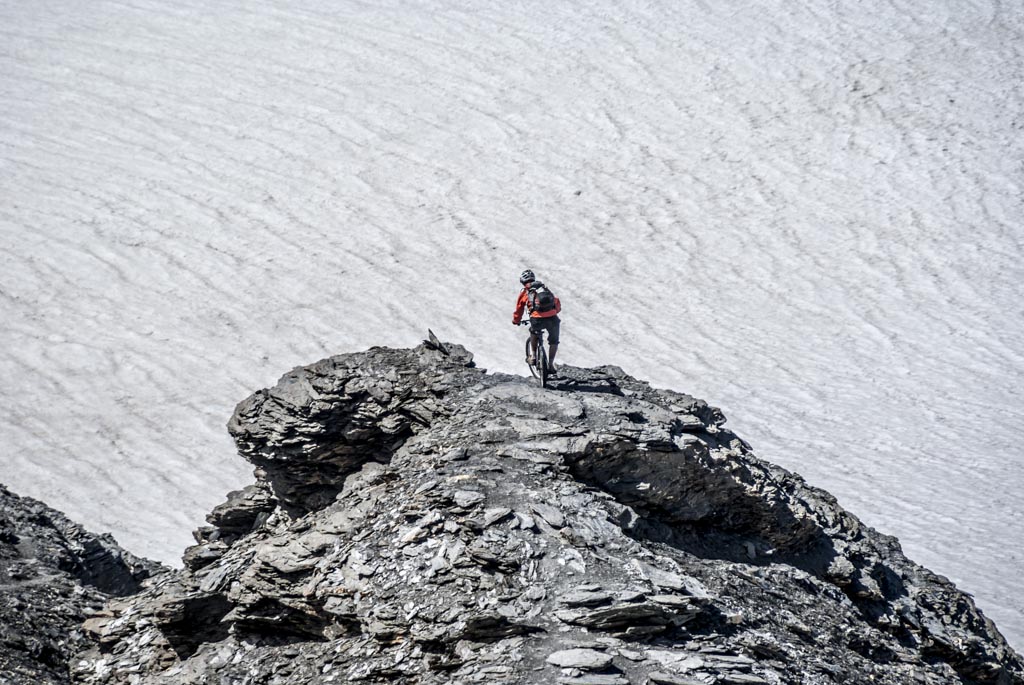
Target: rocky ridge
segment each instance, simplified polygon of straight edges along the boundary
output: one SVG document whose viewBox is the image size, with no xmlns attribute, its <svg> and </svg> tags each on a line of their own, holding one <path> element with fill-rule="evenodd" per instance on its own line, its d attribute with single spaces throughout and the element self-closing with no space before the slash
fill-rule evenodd
<svg viewBox="0 0 1024 685">
<path fill-rule="evenodd" d="M 60 513 L 33 499 L 16 495 L 0 484 L 0 684 L 30 683 L 34 685 L 68 682 L 68 664 L 73 655 L 91 646 L 82 625 L 112 597 L 133 594 L 139 590 L 144 579 L 164 569 L 154 562 L 138 558 L 120 548 L 110 535 L 93 535 Z"/>
<path fill-rule="evenodd" d="M 556 387 L 543 390 L 518 377 L 484 373 L 460 345 L 425 344 L 411 351 L 377 348 L 300 367 L 241 403 L 228 425 L 241 456 L 255 465 L 256 483 L 229 496 L 184 555 L 185 569 L 158 577 L 137 595 L 111 602 L 85 625 L 96 645 L 74 662 L 73 679 L 80 683 L 559 683 L 581 685 L 736 683 L 1024 683 L 1024 665 L 965 593 L 904 557 L 896 540 L 864 526 L 829 495 L 779 467 L 757 460 L 746 443 L 726 429 L 721 411 L 685 394 L 653 388 L 613 367 L 564 369 Z"/>
</svg>

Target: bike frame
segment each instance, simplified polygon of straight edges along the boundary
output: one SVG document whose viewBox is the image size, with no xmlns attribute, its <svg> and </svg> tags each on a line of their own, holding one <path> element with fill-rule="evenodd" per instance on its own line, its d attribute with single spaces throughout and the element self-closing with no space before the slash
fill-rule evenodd
<svg viewBox="0 0 1024 685">
<path fill-rule="evenodd" d="M 545 338 L 545 331 L 541 330 L 534 334 L 531 329 L 530 335 L 526 340 L 526 345 L 525 350 L 527 359 L 532 356 L 536 359 L 534 364 L 528 364 L 532 376 L 537 379 L 542 387 L 546 387 L 547 379 L 550 371 L 548 363 L 548 357 Z M 534 356 L 531 343 L 536 334 L 537 341 L 536 355 Z M 531 324 L 527 321 L 520 324 L 528 326 Z"/>
</svg>

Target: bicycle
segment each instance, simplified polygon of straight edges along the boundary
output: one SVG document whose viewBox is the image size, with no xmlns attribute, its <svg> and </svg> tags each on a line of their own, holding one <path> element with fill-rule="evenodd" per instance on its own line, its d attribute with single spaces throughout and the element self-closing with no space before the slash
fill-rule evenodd
<svg viewBox="0 0 1024 685">
<path fill-rule="evenodd" d="M 538 380 L 541 387 L 546 387 L 547 381 L 552 372 L 548 362 L 548 356 L 544 336 L 545 330 L 539 329 L 536 334 L 537 340 L 537 352 L 535 356 L 532 353 L 531 344 L 532 332 L 530 337 L 526 338 L 525 352 L 528 366 L 533 377 Z M 521 321 L 520 325 L 530 326 L 529 321 Z M 528 360 L 534 358 L 533 364 Z"/>
</svg>

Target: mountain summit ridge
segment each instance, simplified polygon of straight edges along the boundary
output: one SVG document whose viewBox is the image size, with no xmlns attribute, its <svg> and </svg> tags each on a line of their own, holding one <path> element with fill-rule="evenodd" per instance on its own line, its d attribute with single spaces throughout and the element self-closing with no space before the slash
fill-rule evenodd
<svg viewBox="0 0 1024 685">
<path fill-rule="evenodd" d="M 995 628 L 953 584 L 906 559 L 896 540 L 863 525 L 830 495 L 777 466 L 762 461 L 730 430 L 720 410 L 684 393 L 654 388 L 614 367 L 564 368 L 556 387 L 544 390 L 517 376 L 485 373 L 462 345 L 425 343 L 414 349 L 371 348 L 295 369 L 239 404 L 228 425 L 240 455 L 255 466 L 256 481 L 215 509 L 184 556 L 185 569 L 154 578 L 139 595 L 113 601 L 86 626 L 98 645 L 75 663 L 72 677 L 78 683 L 315 682 L 662 684 L 708 683 L 1024 683 L 1024 665 Z"/>
</svg>

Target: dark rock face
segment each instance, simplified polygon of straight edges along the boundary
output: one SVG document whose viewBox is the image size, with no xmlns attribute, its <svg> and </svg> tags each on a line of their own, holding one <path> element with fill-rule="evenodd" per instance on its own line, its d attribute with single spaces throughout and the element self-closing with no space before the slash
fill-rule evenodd
<svg viewBox="0 0 1024 685">
<path fill-rule="evenodd" d="M 81 625 L 86 618 L 97 612 L 110 597 L 136 593 L 140 588 L 140 582 L 162 568 L 155 563 L 140 559 L 120 549 L 110 535 L 92 535 L 57 511 L 29 498 L 19 497 L 0 485 L 0 683 L 13 684 L 65 683 L 70 681 L 69 664 L 70 657 L 90 646 Z"/>
<path fill-rule="evenodd" d="M 299 514 L 326 506 L 340 489 L 345 475 L 368 461 L 389 462 L 394 450 L 418 429 L 430 425 L 437 414 L 445 409 L 438 399 L 455 388 L 464 386 L 474 375 L 470 367 L 421 365 L 410 368 L 407 351 L 376 349 L 364 356 L 346 355 L 328 359 L 285 375 L 274 389 L 257 392 L 239 405 L 228 427 L 243 457 L 257 466 L 282 505 Z M 470 360 L 466 352 L 458 359 Z"/>
<path fill-rule="evenodd" d="M 97 645 L 77 661 L 73 676 L 80 683 L 568 683 L 579 685 L 666 683 L 1024 683 L 1024 665 L 986 618 L 952 584 L 905 559 L 896 541 L 864 526 L 826 494 L 784 470 L 756 459 L 744 442 L 724 428 L 721 412 L 687 395 L 652 388 L 615 368 L 565 369 L 556 388 L 542 390 L 517 377 L 485 374 L 459 346 L 424 345 L 413 350 L 374 349 L 297 369 L 240 404 L 229 426 L 242 456 L 256 465 L 257 482 L 217 508 L 186 554 L 186 570 L 160 577 L 136 596 L 108 603 L 104 614 L 86 624 Z"/>
</svg>

